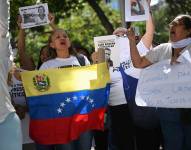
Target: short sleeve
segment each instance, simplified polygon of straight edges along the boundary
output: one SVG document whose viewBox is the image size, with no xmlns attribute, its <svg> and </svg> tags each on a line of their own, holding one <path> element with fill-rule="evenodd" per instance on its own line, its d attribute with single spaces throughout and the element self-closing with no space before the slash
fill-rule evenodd
<svg viewBox="0 0 191 150">
<path fill-rule="evenodd" d="M 155 63 L 159 61 L 160 61 L 164 54 L 165 56 L 166 54 L 165 50 L 169 47 L 169 44 L 167 43 L 163 44 L 162 44 L 158 46 L 157 46 L 148 52 L 146 53 L 145 58 L 148 59 L 151 63 Z"/>
<path fill-rule="evenodd" d="M 137 44 L 137 48 L 139 52 L 139 53 L 141 56 L 146 54 L 149 50 L 144 44 L 142 41 L 142 40 Z"/>
</svg>

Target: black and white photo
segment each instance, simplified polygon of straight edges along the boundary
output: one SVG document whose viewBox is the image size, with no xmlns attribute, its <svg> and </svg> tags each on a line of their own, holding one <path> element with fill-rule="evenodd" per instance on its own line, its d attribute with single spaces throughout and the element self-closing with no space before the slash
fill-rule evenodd
<svg viewBox="0 0 191 150">
<path fill-rule="evenodd" d="M 21 23 L 22 28 L 30 28 L 32 27 L 44 25 L 49 23 L 48 14 L 48 7 L 47 3 L 43 3 L 45 4 L 40 4 L 36 5 L 23 7 L 19 8 L 19 11 L 22 18 L 22 25 Z"/>
<path fill-rule="evenodd" d="M 136 21 L 143 21 L 148 20 L 149 16 L 149 9 L 148 4 L 146 0 L 125 0 L 125 21 L 129 22 Z"/>
</svg>

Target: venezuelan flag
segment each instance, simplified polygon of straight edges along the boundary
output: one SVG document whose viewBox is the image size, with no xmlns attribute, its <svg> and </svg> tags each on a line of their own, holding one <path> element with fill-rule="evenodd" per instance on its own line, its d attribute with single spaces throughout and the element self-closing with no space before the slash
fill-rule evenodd
<svg viewBox="0 0 191 150">
<path fill-rule="evenodd" d="M 109 73 L 106 64 L 102 62 L 102 64 L 81 67 L 77 67 L 58 69 L 50 69 L 46 70 L 34 71 L 23 72 L 22 75 L 23 84 L 24 86 L 27 99 L 27 103 L 29 108 L 30 119 L 30 137 L 36 142 L 42 144 L 62 144 L 67 143 L 78 138 L 82 133 L 92 129 L 103 129 L 104 123 L 104 115 L 106 108 L 108 99 L 109 91 L 109 80 L 110 82 Z"/>
</svg>

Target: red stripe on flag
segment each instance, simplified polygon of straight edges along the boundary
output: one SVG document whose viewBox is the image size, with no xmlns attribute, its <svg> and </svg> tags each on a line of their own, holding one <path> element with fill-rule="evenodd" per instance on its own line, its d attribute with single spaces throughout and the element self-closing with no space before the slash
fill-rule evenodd
<svg viewBox="0 0 191 150">
<path fill-rule="evenodd" d="M 70 117 L 65 118 L 61 118 L 42 120 L 31 120 L 30 123 L 30 136 L 36 143 L 43 144 L 64 144 L 76 139 L 83 133 L 92 129 L 104 130 L 104 120 L 105 108 L 101 108 L 95 110 L 88 114 L 79 115 L 75 115 Z"/>
</svg>

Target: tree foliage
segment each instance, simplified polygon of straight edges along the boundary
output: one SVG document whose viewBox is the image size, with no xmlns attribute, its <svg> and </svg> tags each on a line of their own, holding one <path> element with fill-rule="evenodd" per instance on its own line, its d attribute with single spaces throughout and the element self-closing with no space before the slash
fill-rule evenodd
<svg viewBox="0 0 191 150">
<path fill-rule="evenodd" d="M 173 17 L 178 15 L 179 14 L 191 14 L 191 0 L 166 0 L 166 1 L 168 5 L 168 9 L 169 7 L 168 12 L 169 16 L 172 20 Z"/>
<path fill-rule="evenodd" d="M 53 13 L 57 16 L 57 18 L 56 22 L 58 22 L 60 18 L 66 18 L 70 16 L 72 12 L 74 12 L 78 10 L 83 9 L 83 4 L 84 4 L 83 0 L 42 0 L 39 2 L 44 3 L 48 3 L 49 11 Z M 15 33 L 17 17 L 17 14 L 19 14 L 19 7 L 29 6 L 31 5 L 35 5 L 37 1 L 38 0 L 11 0 L 10 3 L 10 30 L 14 37 Z M 38 27 L 40 28 L 33 28 L 34 30 L 43 31 L 43 27 Z"/>
<path fill-rule="evenodd" d="M 65 29 L 68 33 L 70 38 L 73 43 L 78 43 L 90 51 L 93 51 L 94 47 L 93 42 L 93 37 L 96 36 L 107 35 L 109 31 L 107 31 L 98 17 L 94 9 L 85 1 L 78 1 L 78 2 L 67 0 L 58 3 L 58 1 L 48 0 L 49 10 L 55 14 L 56 18 L 56 22 L 59 28 Z M 48 40 L 50 29 L 47 24 L 47 26 L 37 27 L 26 30 L 26 49 L 30 55 L 32 55 L 37 62 L 40 47 L 46 44 Z M 107 19 L 111 23 L 113 27 L 117 27 L 121 24 L 119 11 L 114 10 L 109 7 L 102 2 L 100 2 L 99 5 Z M 35 1 L 27 0 L 22 5 L 18 2 L 12 1 L 11 6 L 11 15 L 10 30 L 14 38 L 17 34 L 16 29 L 16 20 L 18 8 L 22 6 L 31 5 L 35 4 Z M 67 4 L 67 6 L 64 6 L 65 3 L 70 1 L 70 4 Z M 46 1 L 40 1 L 43 2 L 48 2 Z M 71 8 L 68 7 L 71 6 Z"/>
</svg>

